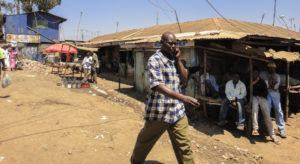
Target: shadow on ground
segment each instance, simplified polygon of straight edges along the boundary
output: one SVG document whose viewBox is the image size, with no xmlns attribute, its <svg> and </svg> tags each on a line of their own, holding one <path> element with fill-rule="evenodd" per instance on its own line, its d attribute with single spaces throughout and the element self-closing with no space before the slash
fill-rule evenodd
<svg viewBox="0 0 300 164">
<path fill-rule="evenodd" d="M 259 130 L 260 135 L 258 136 L 248 136 L 246 132 L 247 128 L 246 126 L 244 131 L 240 131 L 236 129 L 235 121 L 237 113 L 233 110 L 229 110 L 228 113 L 227 117 L 228 123 L 224 126 L 219 126 L 217 125 L 218 119 L 218 114 L 219 110 L 216 108 L 208 108 L 208 117 L 205 117 L 202 110 L 198 109 L 193 112 L 198 113 L 195 115 L 198 115 L 197 119 L 193 119 L 193 120 L 189 119 L 189 124 L 195 128 L 193 129 L 195 129 L 209 136 L 220 135 L 225 134 L 225 131 L 229 132 L 233 137 L 238 138 L 244 137 L 248 139 L 251 144 L 256 144 L 256 142 L 262 142 L 264 143 L 269 141 L 266 139 L 267 133 L 266 128 L 262 119 L 259 119 L 260 132 Z M 261 112 L 258 118 L 262 118 Z"/>
<path fill-rule="evenodd" d="M 142 164 L 164 164 L 162 163 L 157 161 L 147 160 L 149 161 L 146 161 Z"/>
<path fill-rule="evenodd" d="M 9 98 L 10 96 L 11 95 L 6 95 L 4 96 L 0 96 L 0 98 Z"/>
<path fill-rule="evenodd" d="M 145 102 L 146 100 L 146 95 L 138 92 L 137 93 L 136 89 L 133 87 L 129 88 L 120 88 L 120 90 L 118 89 L 114 90 L 116 91 L 127 95 L 128 96 L 129 96 L 141 102 Z"/>
</svg>

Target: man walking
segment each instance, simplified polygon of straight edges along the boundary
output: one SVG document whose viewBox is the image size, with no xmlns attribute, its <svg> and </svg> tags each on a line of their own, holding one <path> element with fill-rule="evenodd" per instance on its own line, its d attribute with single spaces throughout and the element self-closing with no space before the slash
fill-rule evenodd
<svg viewBox="0 0 300 164">
<path fill-rule="evenodd" d="M 88 52 L 86 56 L 84 58 L 82 64 L 84 71 L 84 77 L 83 82 L 87 82 L 88 80 L 88 78 L 91 74 L 91 69 L 93 60 L 92 56 L 92 52 Z"/>
<path fill-rule="evenodd" d="M 176 48 L 176 39 L 175 35 L 169 32 L 165 32 L 161 38 L 161 50 L 159 50 L 148 59 L 148 68 L 150 84 L 150 91 L 148 95 L 148 99 L 146 105 L 145 122 L 144 127 L 140 132 L 137 138 L 136 145 L 135 145 L 131 159 L 131 164 L 140 164 L 144 162 L 148 154 L 156 142 L 165 131 L 168 131 L 177 160 L 179 164 L 183 164 L 194 163 L 192 152 L 190 145 L 190 141 L 187 134 L 188 130 L 188 122 L 185 113 L 184 103 L 191 106 L 196 107 L 200 105 L 194 98 L 180 94 L 180 82 L 185 83 L 187 80 L 188 74 L 183 65 L 180 59 L 180 52 L 178 48 Z"/>
</svg>

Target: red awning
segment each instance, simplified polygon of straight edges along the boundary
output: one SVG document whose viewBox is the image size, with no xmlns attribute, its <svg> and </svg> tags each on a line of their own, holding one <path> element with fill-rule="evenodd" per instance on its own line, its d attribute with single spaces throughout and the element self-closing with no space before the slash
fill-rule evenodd
<svg viewBox="0 0 300 164">
<path fill-rule="evenodd" d="M 54 44 L 50 46 L 44 50 L 47 53 L 57 53 L 55 52 L 64 53 L 73 53 L 73 54 L 77 53 L 77 50 L 73 47 L 69 45 L 63 44 Z"/>
</svg>

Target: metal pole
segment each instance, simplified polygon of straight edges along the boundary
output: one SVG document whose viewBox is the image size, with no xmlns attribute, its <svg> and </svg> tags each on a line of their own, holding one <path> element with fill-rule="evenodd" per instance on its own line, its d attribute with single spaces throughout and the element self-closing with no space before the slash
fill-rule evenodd
<svg viewBox="0 0 300 164">
<path fill-rule="evenodd" d="M 181 26 L 180 25 L 178 16 L 176 10 L 174 10 L 174 11 L 176 18 L 177 23 L 180 31 L 180 33 L 182 33 Z"/>
<path fill-rule="evenodd" d="M 273 20 L 273 25 L 272 23 L 273 27 L 275 24 L 276 10 L 276 1 L 278 0 L 274 0 L 274 7 Z"/>
</svg>

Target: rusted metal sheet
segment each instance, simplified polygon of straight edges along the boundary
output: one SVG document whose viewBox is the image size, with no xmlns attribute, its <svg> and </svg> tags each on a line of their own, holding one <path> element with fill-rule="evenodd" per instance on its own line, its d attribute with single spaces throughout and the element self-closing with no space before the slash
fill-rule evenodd
<svg viewBox="0 0 300 164">
<path fill-rule="evenodd" d="M 10 34 L 6 34 L 6 40 L 7 42 L 11 42 L 14 41 L 20 43 L 18 42 L 23 43 L 40 43 L 40 36 L 38 35 L 22 35 Z"/>
</svg>

